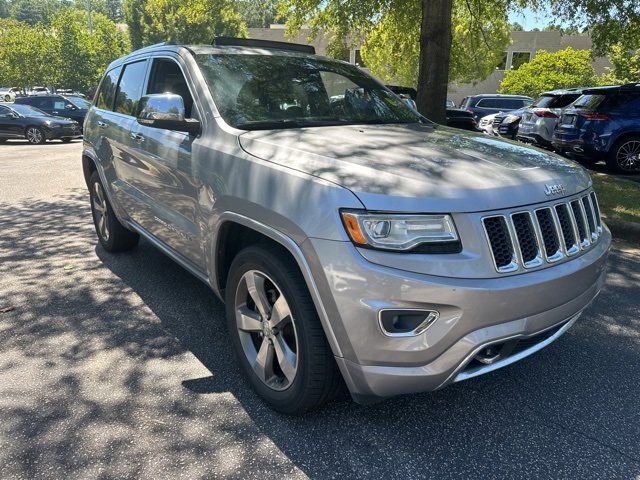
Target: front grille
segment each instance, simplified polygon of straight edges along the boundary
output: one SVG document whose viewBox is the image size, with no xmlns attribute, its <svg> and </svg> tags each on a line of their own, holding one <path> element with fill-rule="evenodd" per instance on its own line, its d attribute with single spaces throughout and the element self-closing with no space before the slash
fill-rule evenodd
<svg viewBox="0 0 640 480">
<path fill-rule="evenodd" d="M 552 263 L 590 247 L 598 238 L 602 232 L 600 214 L 595 193 L 591 193 L 572 200 L 541 208 L 516 212 L 509 215 L 496 215 L 483 217 L 484 228 L 493 257 L 496 270 L 501 273 L 514 272 L 522 267 L 526 269 L 541 266 L 544 262 Z"/>
<path fill-rule="evenodd" d="M 514 264 L 514 252 L 505 217 L 501 216 L 485 218 L 484 223 L 485 230 L 492 252 L 495 264 L 498 271 L 508 271 L 510 267 Z"/>
<path fill-rule="evenodd" d="M 493 120 L 493 127 L 495 128 L 499 126 L 505 117 L 501 116 L 495 116 Z"/>
</svg>

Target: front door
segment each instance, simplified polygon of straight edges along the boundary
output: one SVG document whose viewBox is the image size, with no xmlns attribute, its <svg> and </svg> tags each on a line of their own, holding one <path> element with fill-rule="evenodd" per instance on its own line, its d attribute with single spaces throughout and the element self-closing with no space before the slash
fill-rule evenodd
<svg viewBox="0 0 640 480">
<path fill-rule="evenodd" d="M 148 127 L 134 121 L 130 133 L 132 144 L 131 153 L 135 160 L 132 164 L 128 182 L 141 192 L 144 199 L 150 203 L 152 214 L 141 220 L 142 226 L 200 268 L 204 268 L 203 250 L 199 225 L 198 194 L 200 183 L 193 172 L 192 149 L 198 137 L 187 133 Z M 187 118 L 199 118 L 192 95 L 182 69 L 178 63 L 179 58 L 152 58 L 148 85 L 144 94 L 165 93 L 174 93 L 183 97 Z"/>
</svg>

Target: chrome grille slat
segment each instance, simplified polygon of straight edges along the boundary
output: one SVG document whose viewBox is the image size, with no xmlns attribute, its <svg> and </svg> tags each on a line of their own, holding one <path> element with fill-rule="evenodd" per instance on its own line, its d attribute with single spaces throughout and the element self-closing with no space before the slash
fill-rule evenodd
<svg viewBox="0 0 640 480">
<path fill-rule="evenodd" d="M 602 223 L 595 193 L 591 192 L 585 195 L 577 196 L 555 204 L 541 207 L 514 211 L 509 214 L 497 214 L 481 218 L 496 270 L 500 273 L 514 272 L 523 269 L 530 269 L 557 262 L 567 257 L 575 255 L 588 248 L 596 242 L 602 232 Z"/>
</svg>

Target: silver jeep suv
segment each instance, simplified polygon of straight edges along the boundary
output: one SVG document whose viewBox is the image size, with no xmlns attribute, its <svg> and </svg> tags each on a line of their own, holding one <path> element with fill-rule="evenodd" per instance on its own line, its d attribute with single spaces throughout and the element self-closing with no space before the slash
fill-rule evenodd
<svg viewBox="0 0 640 480">
<path fill-rule="evenodd" d="M 601 220 L 590 177 L 582 167 L 560 157 L 511 142 L 436 125 L 415 113 L 389 90 L 353 65 L 317 56 L 303 46 L 221 38 L 212 46 L 162 44 L 143 48 L 109 65 L 85 122 L 83 165 L 99 242 L 109 253 L 132 249 L 141 236 L 209 286 L 225 302 L 228 333 L 244 373 L 256 392 L 276 410 L 298 414 L 327 402 L 345 385 L 355 400 L 364 403 L 399 394 L 432 390 L 503 367 L 553 342 L 571 326 L 603 286 L 610 234 Z"/>
</svg>

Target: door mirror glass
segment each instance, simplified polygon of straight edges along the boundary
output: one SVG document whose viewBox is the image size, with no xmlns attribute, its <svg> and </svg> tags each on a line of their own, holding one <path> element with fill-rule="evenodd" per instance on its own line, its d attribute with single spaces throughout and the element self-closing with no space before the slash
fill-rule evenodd
<svg viewBox="0 0 640 480">
<path fill-rule="evenodd" d="M 137 119 L 138 123 L 149 127 L 179 131 L 195 134 L 199 132 L 200 128 L 200 122 L 194 119 L 186 119 L 184 102 L 180 95 L 168 93 L 153 94 L 142 97 L 139 106 L 139 113 Z"/>
</svg>

